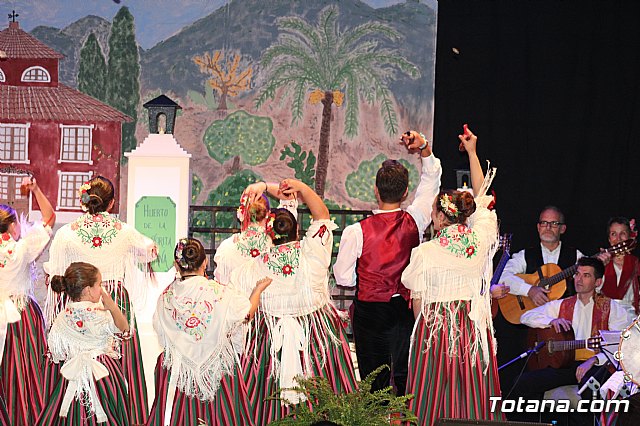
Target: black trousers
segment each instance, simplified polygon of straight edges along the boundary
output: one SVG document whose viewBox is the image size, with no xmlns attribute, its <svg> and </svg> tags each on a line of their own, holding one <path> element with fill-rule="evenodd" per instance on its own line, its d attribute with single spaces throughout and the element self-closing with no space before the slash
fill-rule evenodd
<svg viewBox="0 0 640 426">
<path fill-rule="evenodd" d="M 606 366 L 593 366 L 584 376 L 579 384 L 576 377 L 576 369 L 582 362 L 575 362 L 571 367 L 559 369 L 547 368 L 524 373 L 516 383 L 512 392 L 508 399 L 516 400 L 520 397 L 526 400 L 542 400 L 545 392 L 554 388 L 566 385 L 578 385 L 580 389 L 590 377 L 594 377 L 601 385 L 612 375 Z M 530 413 L 508 413 L 509 420 L 534 421 L 549 422 L 556 419 L 560 425 L 564 423 L 563 418 L 556 413 L 544 413 L 540 414 Z M 569 415 L 567 419 L 569 425 L 593 425 L 593 415 L 588 413 L 580 413 L 574 412 Z M 592 391 L 588 389 L 581 394 L 581 399 L 592 399 Z M 507 395 L 502 395 L 505 400 Z"/>
<path fill-rule="evenodd" d="M 367 302 L 354 300 L 353 331 L 360 375 L 363 379 L 379 366 L 386 364 L 391 367 L 391 371 L 384 369 L 373 382 L 372 392 L 389 386 L 393 376 L 393 385 L 396 389 L 396 395 L 405 395 L 408 370 L 408 361 L 410 338 L 414 322 L 413 310 L 409 308 L 409 302 L 399 296 L 391 298 L 390 302 Z"/>
</svg>

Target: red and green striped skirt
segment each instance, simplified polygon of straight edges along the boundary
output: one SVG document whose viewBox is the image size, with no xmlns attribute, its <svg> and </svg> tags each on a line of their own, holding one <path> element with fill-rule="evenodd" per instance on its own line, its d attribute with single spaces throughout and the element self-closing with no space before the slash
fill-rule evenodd
<svg viewBox="0 0 640 426">
<path fill-rule="evenodd" d="M 108 376 L 94 382 L 96 387 L 96 392 L 107 417 L 107 421 L 103 423 L 98 423 L 96 416 L 90 413 L 85 405 L 81 403 L 76 396 L 72 401 L 66 417 L 60 417 L 59 415 L 68 381 L 59 373 L 45 407 L 37 422 L 37 426 L 60 426 L 65 425 L 72 426 L 95 426 L 99 424 L 125 426 L 132 425 L 129 414 L 127 384 L 120 361 L 104 355 L 95 358 L 106 367 L 109 372 Z"/>
<path fill-rule="evenodd" d="M 176 388 L 169 425 L 174 426 L 192 425 L 196 426 L 200 424 L 222 426 L 250 426 L 254 424 L 251 418 L 245 383 L 242 379 L 240 368 L 236 367 L 235 374 L 223 376 L 214 401 L 202 401 L 196 398 L 187 396 Z M 164 358 L 164 352 L 158 358 L 156 369 L 156 397 L 150 413 L 147 425 L 152 426 L 165 426 L 165 415 L 169 389 L 170 372 L 162 366 Z"/>
<path fill-rule="evenodd" d="M 149 409 L 147 397 L 147 390 L 144 372 L 140 341 L 135 319 L 135 317 L 131 327 L 131 338 L 121 342 L 122 357 L 119 361 L 128 384 L 129 394 L 128 406 L 132 424 L 143 424 L 147 421 Z M 131 318 L 132 306 L 127 291 L 122 284 L 118 283 L 111 292 L 111 296 L 131 323 Z"/>
<path fill-rule="evenodd" d="M 469 347 L 476 341 L 476 333 L 469 315 L 470 303 L 466 301 L 450 302 L 453 310 L 459 305 L 455 319 L 456 325 L 460 329 L 459 337 L 453 341 L 455 353 L 454 357 L 449 357 L 450 344 L 449 337 L 452 327 L 443 307 L 439 308 L 444 323 L 441 329 L 430 340 L 431 346 L 427 348 L 427 340 L 432 332 L 426 328 L 424 318 L 420 316 L 413 335 L 414 341 L 410 352 L 407 394 L 413 394 L 414 398 L 409 403 L 409 407 L 419 419 L 418 425 L 434 425 L 439 418 L 457 418 L 490 420 L 503 418 L 500 413 L 491 413 L 490 396 L 501 396 L 496 360 L 491 349 L 493 339 L 489 334 L 490 356 L 488 370 L 484 371 L 484 356 L 480 347 L 472 360 Z"/>
<path fill-rule="evenodd" d="M 344 325 L 332 306 L 327 306 L 314 312 L 309 316 L 315 316 L 315 324 L 325 324 L 326 329 L 339 339 L 339 343 L 328 339 L 312 327 L 310 354 L 313 368 L 312 375 L 326 378 L 336 394 L 354 392 L 357 388 L 357 382 L 351 357 L 351 353 Z M 278 378 L 272 375 L 270 350 L 271 344 L 269 331 L 263 318 L 259 325 L 256 339 L 250 344 L 250 349 L 242 360 L 243 373 L 246 381 L 250 399 L 254 410 L 254 420 L 256 425 L 264 425 L 287 416 L 292 410 L 291 406 L 283 405 L 281 401 L 273 398 L 279 395 Z M 255 344 L 257 347 L 255 361 L 253 357 Z M 280 368 L 288 368 L 285 364 Z M 324 345 L 325 353 L 321 352 Z"/>
<path fill-rule="evenodd" d="M 41 411 L 46 399 L 44 384 L 46 355 L 47 350 L 44 321 L 41 311 L 36 301 L 28 297 L 26 305 L 22 311 L 20 321 L 8 325 L 2 364 L 0 368 L 0 380 L 11 425 L 32 425 Z"/>
</svg>

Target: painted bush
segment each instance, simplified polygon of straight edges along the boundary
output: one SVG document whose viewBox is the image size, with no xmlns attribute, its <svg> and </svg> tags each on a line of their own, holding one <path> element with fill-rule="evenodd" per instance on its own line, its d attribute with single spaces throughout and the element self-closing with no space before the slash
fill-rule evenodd
<svg viewBox="0 0 640 426">
<path fill-rule="evenodd" d="M 374 192 L 375 180 L 376 174 L 382 163 L 387 159 L 382 153 L 371 160 L 361 162 L 356 170 L 348 175 L 345 184 L 348 195 L 359 200 L 369 202 L 376 202 Z M 419 175 L 415 166 L 404 159 L 399 159 L 400 163 L 404 165 L 409 170 L 409 192 L 413 191 L 419 180 Z"/>
<path fill-rule="evenodd" d="M 270 118 L 251 115 L 242 110 L 229 114 L 225 119 L 214 121 L 205 132 L 203 141 L 208 150 L 210 156 L 222 164 L 235 156 L 240 156 L 244 162 L 250 165 L 257 165 L 265 162 L 271 153 L 275 143 L 275 138 L 272 133 L 273 123 Z"/>
</svg>

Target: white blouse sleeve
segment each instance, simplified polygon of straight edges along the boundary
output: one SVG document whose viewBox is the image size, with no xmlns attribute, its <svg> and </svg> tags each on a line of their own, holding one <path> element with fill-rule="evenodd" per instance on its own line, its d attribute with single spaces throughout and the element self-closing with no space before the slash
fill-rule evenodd
<svg viewBox="0 0 640 426">
<path fill-rule="evenodd" d="M 244 321 L 248 314 L 251 307 L 251 304 L 248 297 L 244 295 L 232 288 L 227 286 L 225 289 L 225 298 L 228 305 L 226 319 L 227 327 L 230 328 L 237 324 L 236 323 Z"/>
<path fill-rule="evenodd" d="M 498 227 L 497 216 L 494 209 L 493 211 L 486 208 L 493 200 L 493 196 L 483 196 L 475 198 L 476 206 L 476 211 L 469 217 L 468 224 L 471 229 L 478 235 L 483 246 L 490 247 L 497 241 L 498 235 Z"/>
<path fill-rule="evenodd" d="M 42 252 L 50 240 L 52 232 L 50 226 L 44 226 L 42 222 L 37 222 L 30 226 L 29 228 L 25 236 L 24 236 L 17 242 L 18 250 L 22 250 L 26 257 L 27 262 L 33 262 Z"/>
<path fill-rule="evenodd" d="M 326 286 L 327 283 L 333 245 L 333 231 L 338 226 L 332 221 L 328 219 L 324 220 L 313 221 L 308 229 L 304 238 L 301 243 L 301 254 L 304 258 L 308 266 L 307 272 L 312 285 Z"/>
<path fill-rule="evenodd" d="M 401 277 L 401 282 L 405 287 L 413 292 L 417 292 L 424 291 L 426 286 L 424 274 L 423 255 L 421 251 L 422 245 L 413 248 L 411 254 L 409 265 L 404 270 Z M 428 242 L 422 244 L 429 244 Z"/>
</svg>

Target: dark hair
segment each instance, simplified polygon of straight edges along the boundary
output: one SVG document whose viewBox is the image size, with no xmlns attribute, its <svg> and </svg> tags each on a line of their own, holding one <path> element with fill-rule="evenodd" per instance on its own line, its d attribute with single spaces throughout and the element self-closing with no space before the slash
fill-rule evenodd
<svg viewBox="0 0 640 426">
<path fill-rule="evenodd" d="M 625 217 L 620 216 L 616 216 L 609 219 L 607 226 L 607 233 L 610 232 L 610 229 L 613 224 L 620 224 L 626 226 L 630 233 L 631 231 L 631 227 L 629 219 Z"/>
<path fill-rule="evenodd" d="M 549 210 L 553 211 L 557 213 L 559 217 L 559 221 L 563 224 L 565 224 L 565 217 L 563 212 L 557 207 L 553 205 L 546 205 L 540 212 L 538 217 L 540 217 L 544 212 Z"/>
<path fill-rule="evenodd" d="M 266 195 L 263 194 L 262 196 L 254 200 L 254 202 L 248 206 L 249 217 L 251 222 L 259 222 L 266 218 L 269 213 L 270 209 L 270 205 Z"/>
<path fill-rule="evenodd" d="M 201 267 L 206 258 L 205 250 L 202 244 L 199 240 L 192 238 L 181 238 L 177 244 L 174 253 L 174 259 L 182 276 L 186 272 L 191 272 L 196 270 Z"/>
<path fill-rule="evenodd" d="M 451 224 L 455 224 L 456 223 L 461 224 L 466 222 L 466 219 L 474 213 L 476 209 L 475 201 L 473 195 L 466 191 L 448 190 L 441 190 L 436 198 L 436 210 L 442 212 Z M 441 200 L 446 196 L 450 198 L 456 209 L 455 213 L 443 208 Z"/>
<path fill-rule="evenodd" d="M 96 267 L 88 263 L 82 262 L 73 262 L 66 270 L 64 276 L 59 275 L 55 275 L 51 278 L 50 283 L 52 290 L 58 293 L 64 292 L 72 301 L 78 301 L 82 292 L 85 287 L 89 287 L 94 285 L 98 277 L 99 271 Z"/>
<path fill-rule="evenodd" d="M 87 202 L 81 203 L 86 206 L 87 210 L 90 214 L 95 214 L 106 211 L 114 197 L 114 186 L 110 180 L 102 176 L 97 176 L 88 182 L 91 187 L 87 192 L 89 198 Z"/>
<path fill-rule="evenodd" d="M 0 233 L 4 233 L 8 232 L 9 226 L 17 221 L 17 215 L 15 209 L 10 206 L 2 204 L 0 207 Z"/>
<path fill-rule="evenodd" d="M 395 160 L 385 160 L 377 172 L 375 183 L 381 202 L 392 203 L 400 202 L 404 196 L 408 188 L 409 178 L 408 170 L 399 162 Z"/>
<path fill-rule="evenodd" d="M 604 277 L 605 267 L 603 262 L 597 258 L 593 257 L 581 257 L 577 262 L 577 266 L 586 266 L 594 268 L 594 276 L 598 279 Z"/>
<path fill-rule="evenodd" d="M 297 240 L 298 233 L 297 232 L 297 220 L 291 212 L 283 208 L 273 209 L 272 212 L 275 215 L 273 225 L 273 230 L 277 237 L 272 241 L 276 245 L 282 244 Z"/>
</svg>

